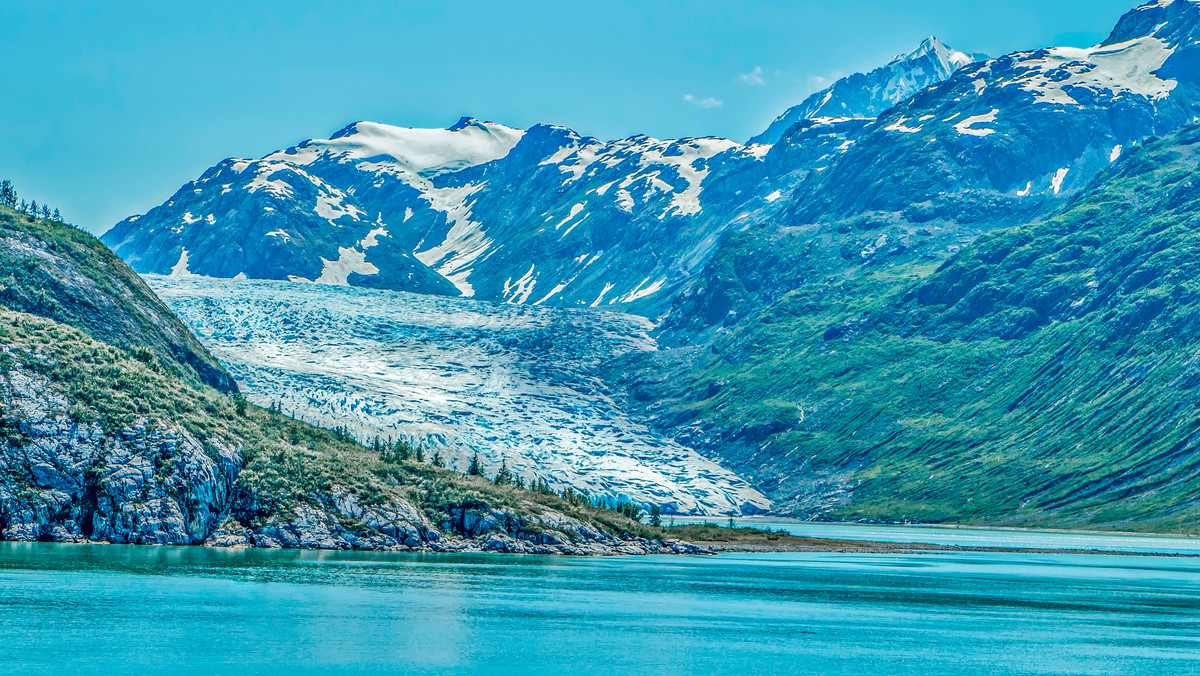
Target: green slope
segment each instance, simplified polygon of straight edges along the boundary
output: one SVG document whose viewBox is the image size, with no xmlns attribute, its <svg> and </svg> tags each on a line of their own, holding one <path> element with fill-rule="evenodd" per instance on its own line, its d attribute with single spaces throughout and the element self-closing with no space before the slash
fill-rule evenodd
<svg viewBox="0 0 1200 676">
<path fill-rule="evenodd" d="M 1151 141 L 1114 166 L 1059 214 L 1040 223 L 986 235 L 938 268 L 916 257 L 882 268 L 852 267 L 800 284 L 713 338 L 708 353 L 697 350 L 665 377 L 638 384 L 660 423 L 701 441 L 735 468 L 757 479 L 786 510 L 825 517 L 1200 531 L 1200 238 L 1200 127 L 1192 126 L 1167 139 Z M 774 239 L 769 256 L 801 262 L 810 236 Z M 741 243 L 742 250 L 721 254 L 756 261 L 752 243 Z"/>
<path fill-rule="evenodd" d="M 0 304 L 13 310 L 35 314 L 78 328 L 97 340 L 124 348 L 140 347 L 149 349 L 165 363 L 193 372 L 205 383 L 226 391 L 235 390 L 233 381 L 208 352 L 129 267 L 95 238 L 79 230 L 54 221 L 35 219 L 0 205 Z"/>
</svg>

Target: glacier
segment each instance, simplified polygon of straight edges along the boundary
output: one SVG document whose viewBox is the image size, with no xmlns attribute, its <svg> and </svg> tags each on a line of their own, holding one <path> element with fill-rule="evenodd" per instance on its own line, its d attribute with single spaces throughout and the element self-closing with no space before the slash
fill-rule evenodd
<svg viewBox="0 0 1200 676">
<path fill-rule="evenodd" d="M 234 375 L 247 398 L 262 406 L 278 405 L 295 417 L 326 427 L 345 427 L 365 442 L 376 437 L 401 439 L 442 455 L 450 468 L 463 471 L 476 452 L 489 474 L 503 464 L 526 479 L 543 478 L 553 487 L 584 489 L 595 499 L 661 506 L 666 513 L 713 515 L 767 511 L 772 503 L 745 480 L 691 449 L 656 433 L 624 411 L 621 390 L 606 382 L 606 370 L 613 360 L 628 352 L 656 350 L 649 320 L 628 314 L 497 303 L 350 287 L 318 286 L 288 282 L 146 275 L 147 282 Z"/>
</svg>

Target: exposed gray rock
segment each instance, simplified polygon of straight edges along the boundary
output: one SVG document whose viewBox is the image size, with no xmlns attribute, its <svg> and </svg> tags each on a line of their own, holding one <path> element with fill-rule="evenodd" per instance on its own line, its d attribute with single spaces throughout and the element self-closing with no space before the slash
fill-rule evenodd
<svg viewBox="0 0 1200 676">
<path fill-rule="evenodd" d="M 67 417 L 67 401 L 42 378 L 17 368 L 0 385 L 11 420 L 17 420 L 22 444 L 11 440 L 0 443 L 0 537 L 10 540 L 74 542 L 86 540 L 147 544 L 187 544 L 202 541 L 213 532 L 230 500 L 233 484 L 241 465 L 240 448 L 211 443 L 207 446 L 179 426 L 153 426 L 143 422 L 116 435 L 107 435 L 98 424 L 81 424 Z"/>
<path fill-rule="evenodd" d="M 418 506 L 395 496 L 382 503 L 367 503 L 346 487 L 334 487 L 328 495 L 312 495 L 289 510 L 263 518 L 254 517 L 254 502 L 236 483 L 243 464 L 240 447 L 210 439 L 202 442 L 181 426 L 139 422 L 116 433 L 108 433 L 98 424 L 82 424 L 68 416 L 69 403 L 46 379 L 19 366 L 0 376 L 0 419 L 7 421 L 0 439 L 0 540 L 127 543 L 306 549 L 445 552 L 482 551 L 535 554 L 603 555 L 608 554 L 686 553 L 673 543 L 618 539 L 567 515 L 533 506 L 525 513 L 503 509 L 450 508 L 450 519 L 437 528 Z"/>
</svg>

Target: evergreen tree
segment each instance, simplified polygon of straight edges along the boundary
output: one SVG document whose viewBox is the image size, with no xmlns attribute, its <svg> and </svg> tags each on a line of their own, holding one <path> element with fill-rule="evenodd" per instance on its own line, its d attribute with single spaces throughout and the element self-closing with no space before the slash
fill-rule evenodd
<svg viewBox="0 0 1200 676">
<path fill-rule="evenodd" d="M 509 485 L 513 483 L 513 474 L 507 467 L 506 460 L 502 459 L 501 467 L 494 479 L 494 484 L 500 486 Z"/>
<path fill-rule="evenodd" d="M 662 522 L 661 518 L 662 514 L 662 510 L 660 506 L 656 504 L 651 506 L 649 524 L 654 527 L 662 527 Z"/>
<path fill-rule="evenodd" d="M 414 450 L 415 461 L 418 463 L 425 463 L 425 452 L 423 446 L 417 446 Z"/>
<path fill-rule="evenodd" d="M 52 219 L 57 222 L 62 222 L 62 217 L 60 212 L 58 208 L 55 208 L 52 215 Z"/>
<path fill-rule="evenodd" d="M 401 441 L 397 440 L 392 445 L 393 453 L 397 460 L 409 460 L 412 454 L 412 450 L 408 445 Z"/>
<path fill-rule="evenodd" d="M 468 467 L 467 474 L 469 476 L 482 476 L 482 470 L 479 460 L 479 458 L 477 451 L 473 456 Z"/>
<path fill-rule="evenodd" d="M 431 465 L 435 467 L 443 468 L 445 467 L 445 463 L 441 455 L 440 450 L 435 450 L 435 451 L 431 459 Z"/>
<path fill-rule="evenodd" d="M 22 199 L 19 204 L 18 211 L 22 213 L 27 213 L 29 206 L 26 200 Z"/>
<path fill-rule="evenodd" d="M 47 204 L 43 204 L 39 214 L 42 219 L 49 219 L 52 213 L 50 208 Z"/>
<path fill-rule="evenodd" d="M 38 214 L 39 210 L 39 206 L 35 200 L 30 202 L 27 213 L 31 217 L 36 218 Z"/>
<path fill-rule="evenodd" d="M 11 181 L 6 178 L 0 182 L 0 204 L 15 209 L 18 205 L 18 195 Z"/>
</svg>

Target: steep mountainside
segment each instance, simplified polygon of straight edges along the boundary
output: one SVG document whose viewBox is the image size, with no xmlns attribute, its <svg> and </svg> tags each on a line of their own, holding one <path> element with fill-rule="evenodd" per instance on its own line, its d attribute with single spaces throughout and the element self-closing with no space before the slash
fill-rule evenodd
<svg viewBox="0 0 1200 676">
<path fill-rule="evenodd" d="M 957 246 L 997 227 L 1010 227 L 1048 213 L 1141 138 L 1173 130 L 1196 114 L 1195 41 L 1200 4 L 1183 0 L 1145 5 L 1125 15 L 1106 42 L 1092 49 L 1038 49 L 980 62 L 931 40 L 915 52 L 871 73 L 846 79 L 792 116 L 819 116 L 788 123 L 773 146 L 710 138 L 661 141 L 640 136 L 605 143 L 559 127 L 540 125 L 524 131 L 465 118 L 448 130 L 414 130 L 360 121 L 326 140 L 312 140 L 257 160 L 226 160 L 183 188 L 164 205 L 116 225 L 103 239 L 139 273 L 287 279 L 452 295 L 523 304 L 619 308 L 658 318 L 701 272 L 727 234 L 773 223 L 788 225 L 873 223 L 907 232 L 923 229 Z M 897 240 L 859 246 L 859 251 L 894 250 Z"/>
<path fill-rule="evenodd" d="M 726 222 L 727 207 L 709 216 L 700 196 L 710 203 L 742 201 L 738 185 L 727 180 L 712 187 L 709 175 L 760 162 L 766 146 L 749 148 L 719 138 L 660 141 L 641 136 L 606 144 L 559 127 L 539 125 L 523 133 L 500 125 L 465 119 L 447 130 L 415 130 L 363 122 L 351 125 L 327 141 L 309 141 L 256 161 L 228 160 L 212 168 L 162 206 L 116 225 L 103 239 L 141 273 L 287 279 L 473 297 L 519 303 L 594 306 L 633 302 L 675 287 L 708 256 Z"/>
<path fill-rule="evenodd" d="M 140 273 L 286 279 L 470 297 L 511 303 L 585 307 L 617 306 L 654 316 L 665 310 L 674 294 L 706 264 L 725 233 L 771 217 L 786 205 L 779 198 L 847 149 L 873 116 L 927 84 L 939 81 L 971 58 L 930 39 L 913 53 L 875 72 L 838 83 L 825 108 L 810 113 L 820 117 L 837 106 L 860 117 L 852 119 L 822 117 L 797 125 L 774 147 L 713 138 L 661 140 L 640 136 L 606 143 L 557 126 L 539 125 L 525 131 L 465 118 L 447 130 L 408 129 L 366 122 L 352 124 L 327 140 L 311 140 L 256 161 L 227 159 L 178 191 L 166 204 L 119 223 L 103 239 Z"/>
<path fill-rule="evenodd" d="M 811 168 L 787 174 L 775 212 L 758 211 L 715 254 L 708 266 L 673 298 L 674 307 L 663 323 L 668 344 L 701 343 L 715 330 L 750 316 L 797 285 L 829 276 L 909 265 L 914 259 L 936 264 L 986 232 L 1027 223 L 1050 214 L 1142 139 L 1172 131 L 1193 118 L 1200 103 L 1191 61 L 1200 50 L 1200 1 L 1182 0 L 1170 3 L 1150 3 L 1125 14 L 1104 44 L 1090 49 L 1053 48 L 1017 53 L 960 68 L 948 80 L 922 91 L 873 120 L 807 121 L 793 126 L 764 158 L 776 175 L 786 171 L 790 155 Z M 798 242 L 780 249 L 780 241 Z"/>
<path fill-rule="evenodd" d="M 718 337 L 700 369 L 689 363 L 674 375 L 660 363 L 658 381 L 638 384 L 653 416 L 680 432 L 681 441 L 710 449 L 790 511 L 810 516 L 1197 531 L 1200 520 L 1200 406 L 1196 388 L 1198 308 L 1196 226 L 1200 221 L 1200 126 L 1188 126 L 1176 135 L 1131 150 L 1056 217 L 986 236 L 936 269 L 917 261 L 884 269 L 863 269 L 800 283 L 755 317 Z M 802 255 L 806 237 L 774 239 L 783 257 Z"/>
<path fill-rule="evenodd" d="M 147 348 L 163 363 L 193 371 L 203 382 L 225 391 L 234 391 L 233 382 L 209 353 L 127 265 L 89 234 L 50 221 L 30 220 L 5 207 L 0 207 L 0 304 L 16 311 L 33 313 L 79 329 L 95 339 L 124 349 Z"/>
<path fill-rule="evenodd" d="M 874 118 L 918 92 L 945 80 L 956 70 L 973 62 L 987 59 L 983 54 L 968 54 L 951 49 L 935 37 L 930 37 L 911 53 L 899 55 L 886 65 L 866 73 L 857 73 L 837 81 L 829 87 L 812 95 L 780 116 L 762 133 L 751 139 L 750 143 L 774 144 L 784 137 L 789 128 L 801 121 L 819 118 Z"/>
<path fill-rule="evenodd" d="M 0 207 L 5 229 L 3 293 L 0 297 L 0 539 L 313 548 L 459 551 L 466 549 L 548 553 L 632 553 L 693 551 L 688 545 L 638 537 L 652 533 L 622 512 L 596 507 L 577 495 L 524 490 L 510 480 L 494 482 L 451 472 L 424 463 L 409 445 L 376 441 L 370 449 L 355 443 L 347 433 L 322 430 L 252 405 L 203 381 L 233 382 L 205 351 L 185 352 L 195 341 L 145 286 L 89 236 L 60 223 L 34 220 Z M 209 373 L 181 366 L 162 354 L 185 355 L 210 367 Z"/>
</svg>

